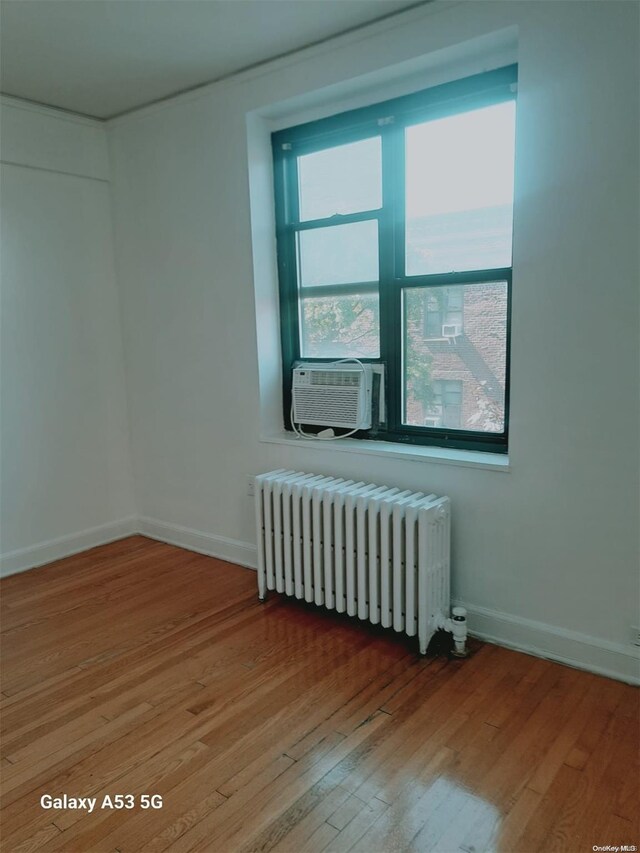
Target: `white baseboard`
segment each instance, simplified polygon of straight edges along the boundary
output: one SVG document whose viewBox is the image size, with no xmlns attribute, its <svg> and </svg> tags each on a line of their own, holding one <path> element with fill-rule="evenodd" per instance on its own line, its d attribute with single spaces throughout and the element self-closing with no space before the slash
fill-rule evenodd
<svg viewBox="0 0 640 853">
<path fill-rule="evenodd" d="M 467 607 L 469 631 L 474 636 L 492 643 L 629 683 L 640 684 L 640 651 L 631 645 L 627 646 L 574 631 L 456 600 L 452 603 Z M 257 549 L 253 544 L 154 519 L 144 518 L 130 518 L 5 554 L 0 557 L 0 577 L 32 568 L 138 532 L 147 537 L 253 569 L 257 567 Z"/>
<path fill-rule="evenodd" d="M 200 553 L 211 556 L 246 567 L 255 569 L 257 565 L 257 549 L 253 544 L 217 535 L 206 533 L 191 528 L 143 517 L 138 519 L 138 532 L 144 536 Z"/>
<path fill-rule="evenodd" d="M 16 550 L 0 555 L 0 577 L 4 577 L 28 570 L 81 552 L 91 548 L 124 538 L 137 532 L 137 521 L 135 517 L 130 517 L 124 519 L 45 541 L 35 545 Z"/>
<path fill-rule="evenodd" d="M 555 626 L 456 600 L 453 604 L 464 606 L 468 612 L 469 633 L 480 639 L 536 656 L 552 660 L 577 668 L 633 684 L 640 684 L 640 650 L 632 645 L 628 646 Z"/>
</svg>

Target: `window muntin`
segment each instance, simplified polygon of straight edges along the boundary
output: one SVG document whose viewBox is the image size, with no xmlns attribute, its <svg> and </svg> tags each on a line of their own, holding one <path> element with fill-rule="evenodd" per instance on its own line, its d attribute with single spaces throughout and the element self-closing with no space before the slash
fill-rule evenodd
<svg viewBox="0 0 640 853">
<path fill-rule="evenodd" d="M 446 262 L 447 270 L 418 272 L 410 260 L 408 212 L 417 209 L 406 203 L 408 143 L 412 129 L 417 129 L 466 116 L 468 128 L 479 114 L 497 117 L 492 139 L 510 139 L 500 192 L 513 181 L 513 127 L 516 69 L 515 65 L 394 100 L 273 134 L 276 195 L 285 425 L 289 423 L 291 367 L 298 358 L 326 360 L 351 357 L 380 362 L 385 366 L 385 423 L 363 437 L 506 452 L 508 431 L 509 313 L 511 282 L 511 198 L 506 203 L 507 211 L 497 231 L 486 210 L 495 207 L 485 181 L 478 179 L 474 192 L 462 186 L 454 202 L 476 229 L 465 248 L 459 231 L 447 251 L 456 263 Z M 331 172 L 331 162 L 347 162 L 362 142 L 369 150 L 369 165 L 359 170 L 371 174 L 368 198 L 362 186 L 357 193 L 343 176 L 344 191 L 323 169 Z M 422 372 L 431 357 L 431 405 L 422 386 L 423 403 L 418 413 L 412 406 L 416 395 L 409 369 L 421 361 Z M 480 362 L 471 356 L 491 339 L 496 353 L 490 370 L 470 378 Z M 462 347 L 472 361 L 458 375 L 440 361 Z M 484 330 L 475 315 L 482 296 L 493 326 Z M 419 306 L 421 323 L 408 323 L 406 314 L 409 301 Z M 357 225 L 361 244 L 340 239 L 350 225 Z M 441 194 L 431 202 L 447 217 Z M 443 171 L 455 174 L 455 163 L 439 164 Z M 487 266 L 471 270 L 471 255 Z M 380 165 L 380 193 L 373 160 Z M 309 174 L 316 173 L 312 200 Z M 378 264 L 371 262 L 377 238 Z M 434 245 L 435 228 L 425 238 Z"/>
</svg>

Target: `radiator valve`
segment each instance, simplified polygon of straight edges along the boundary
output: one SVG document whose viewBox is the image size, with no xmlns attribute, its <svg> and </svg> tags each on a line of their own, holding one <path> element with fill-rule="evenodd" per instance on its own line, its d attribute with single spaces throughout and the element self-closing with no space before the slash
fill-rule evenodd
<svg viewBox="0 0 640 853">
<path fill-rule="evenodd" d="M 467 657 L 468 653 L 467 644 L 467 610 L 463 607 L 457 606 L 452 608 L 452 615 L 449 621 L 454 643 L 452 653 L 453 656 L 461 658 Z"/>
</svg>

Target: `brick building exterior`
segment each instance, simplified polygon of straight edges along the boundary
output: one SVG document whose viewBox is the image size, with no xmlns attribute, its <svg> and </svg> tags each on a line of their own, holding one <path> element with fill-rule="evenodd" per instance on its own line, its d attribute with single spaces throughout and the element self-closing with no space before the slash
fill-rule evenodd
<svg viewBox="0 0 640 853">
<path fill-rule="evenodd" d="M 406 315 L 407 319 L 406 348 L 407 358 L 424 365 L 424 373 L 417 379 L 411 376 L 407 379 L 405 417 L 408 424 L 497 432 L 503 430 L 506 365 L 507 286 L 503 281 L 485 284 L 439 288 L 416 288 L 407 293 Z"/>
</svg>

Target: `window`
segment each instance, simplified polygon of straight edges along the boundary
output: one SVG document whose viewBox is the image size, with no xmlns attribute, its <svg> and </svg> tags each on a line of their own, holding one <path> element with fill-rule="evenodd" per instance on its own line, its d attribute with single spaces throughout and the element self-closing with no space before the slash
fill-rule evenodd
<svg viewBox="0 0 640 853">
<path fill-rule="evenodd" d="M 455 429 L 460 428 L 461 420 L 463 393 L 463 383 L 459 380 L 433 380 L 432 385 L 432 400 L 429 406 L 429 415 L 425 420 L 425 426 L 442 426 Z"/>
<path fill-rule="evenodd" d="M 462 333 L 463 325 L 463 289 L 459 287 L 443 287 L 424 290 L 424 334 L 426 338 L 456 337 Z"/>
<path fill-rule="evenodd" d="M 297 360 L 335 360 L 349 357 L 385 365 L 385 421 L 359 437 L 506 452 L 508 435 L 509 321 L 512 272 L 512 236 L 516 66 L 511 66 L 273 134 L 281 321 L 285 426 L 290 427 L 291 369 Z"/>
</svg>

